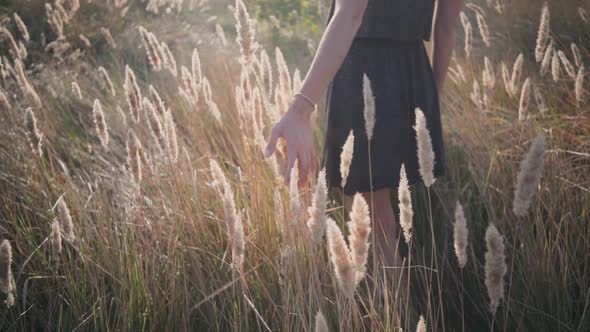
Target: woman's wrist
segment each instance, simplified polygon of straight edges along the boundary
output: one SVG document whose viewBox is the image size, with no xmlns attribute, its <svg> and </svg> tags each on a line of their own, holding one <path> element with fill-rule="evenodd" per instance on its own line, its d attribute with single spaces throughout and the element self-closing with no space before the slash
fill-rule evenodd
<svg viewBox="0 0 590 332">
<path fill-rule="evenodd" d="M 310 115 L 315 109 L 315 103 L 310 99 L 304 95 L 300 93 L 296 93 L 294 97 L 293 103 L 293 107 L 296 112 L 306 115 Z"/>
</svg>

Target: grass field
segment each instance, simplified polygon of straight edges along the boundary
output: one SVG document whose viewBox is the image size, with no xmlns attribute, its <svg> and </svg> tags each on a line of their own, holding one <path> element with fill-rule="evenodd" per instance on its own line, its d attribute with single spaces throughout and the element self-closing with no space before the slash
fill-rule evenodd
<svg viewBox="0 0 590 332">
<path fill-rule="evenodd" d="M 543 0 L 479 1 L 465 5 L 442 104 L 447 160 L 445 175 L 428 188 L 421 184 L 411 187 L 412 241 L 400 240 L 410 284 L 402 283 L 397 269 L 376 269 L 370 244 L 366 276 L 347 289 L 345 280 L 360 266 L 347 255 L 358 253 L 356 233 L 364 220 L 362 204 L 334 189 L 325 200 L 315 178 L 311 187 L 300 192 L 282 183 L 283 158 L 263 159 L 262 152 L 271 127 L 285 111 L 310 62 L 326 18 L 327 3 L 289 0 L 273 1 L 194 0 L 176 1 L 0 1 L 0 241 L 0 295 L 0 330 L 137 331 L 323 331 L 321 313 L 329 331 L 416 331 L 421 316 L 428 331 L 586 331 L 590 326 L 590 95 L 587 71 L 590 66 L 590 4 L 580 1 L 548 1 L 545 17 Z M 457 241 L 456 205 L 462 205 L 468 232 L 467 241 Z M 313 118 L 318 150 L 322 148 L 324 109 L 319 107 Z M 323 235 L 327 215 L 335 221 Z M 399 215 L 397 193 L 391 199 Z M 307 226 L 310 220 L 320 231 Z"/>
</svg>

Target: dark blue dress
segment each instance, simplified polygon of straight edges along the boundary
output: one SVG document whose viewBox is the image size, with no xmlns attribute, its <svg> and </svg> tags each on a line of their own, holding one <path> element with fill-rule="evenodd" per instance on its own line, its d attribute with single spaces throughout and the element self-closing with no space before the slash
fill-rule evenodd
<svg viewBox="0 0 590 332">
<path fill-rule="evenodd" d="M 368 141 L 365 130 L 363 88 L 363 73 L 369 77 L 375 99 L 376 120 L 371 143 L 371 155 L 373 190 L 387 188 L 398 189 L 401 164 L 405 164 L 409 182 L 413 184 L 421 181 L 418 169 L 417 148 L 415 130 L 415 110 L 418 106 L 425 114 L 435 153 L 434 177 L 442 176 L 444 165 L 444 153 L 438 95 L 430 62 L 424 44 L 430 37 L 435 0 L 369 0 L 362 24 L 344 61 L 328 89 L 325 141 L 322 164 L 326 168 L 328 187 L 341 186 L 340 153 L 351 129 L 355 137 L 353 157 L 344 192 L 350 196 L 358 192 L 369 192 L 371 188 L 369 173 Z M 333 1 L 330 18 L 334 11 Z"/>
</svg>

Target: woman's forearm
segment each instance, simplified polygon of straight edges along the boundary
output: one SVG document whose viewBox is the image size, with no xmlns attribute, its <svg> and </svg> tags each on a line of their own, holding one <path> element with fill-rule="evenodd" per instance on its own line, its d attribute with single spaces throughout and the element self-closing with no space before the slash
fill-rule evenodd
<svg viewBox="0 0 590 332">
<path fill-rule="evenodd" d="M 326 28 L 311 66 L 302 85 L 301 93 L 308 97 L 313 101 L 317 103 L 325 92 L 329 84 L 333 79 L 347 54 L 358 29 L 362 21 L 365 9 L 367 4 L 367 0 L 337 0 L 334 14 L 330 22 Z"/>
<path fill-rule="evenodd" d="M 456 26 L 458 19 L 462 0 L 438 0 L 437 9 L 434 25 L 433 58 L 433 68 L 434 76 L 439 93 L 442 89 L 455 44 L 456 30 Z"/>
</svg>

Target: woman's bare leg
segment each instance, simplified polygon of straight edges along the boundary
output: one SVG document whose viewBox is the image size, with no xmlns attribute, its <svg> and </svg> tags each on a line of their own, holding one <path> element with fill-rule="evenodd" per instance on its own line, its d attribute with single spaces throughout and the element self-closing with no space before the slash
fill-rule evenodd
<svg viewBox="0 0 590 332">
<path fill-rule="evenodd" d="M 396 222 L 394 212 L 391 204 L 389 187 L 373 192 L 373 204 L 374 212 L 372 217 L 373 223 L 373 231 L 375 234 L 375 242 L 377 258 L 378 266 L 382 265 L 394 267 L 401 267 L 402 263 L 398 250 L 398 226 Z M 367 192 L 362 194 L 371 208 L 371 193 Z"/>
</svg>

